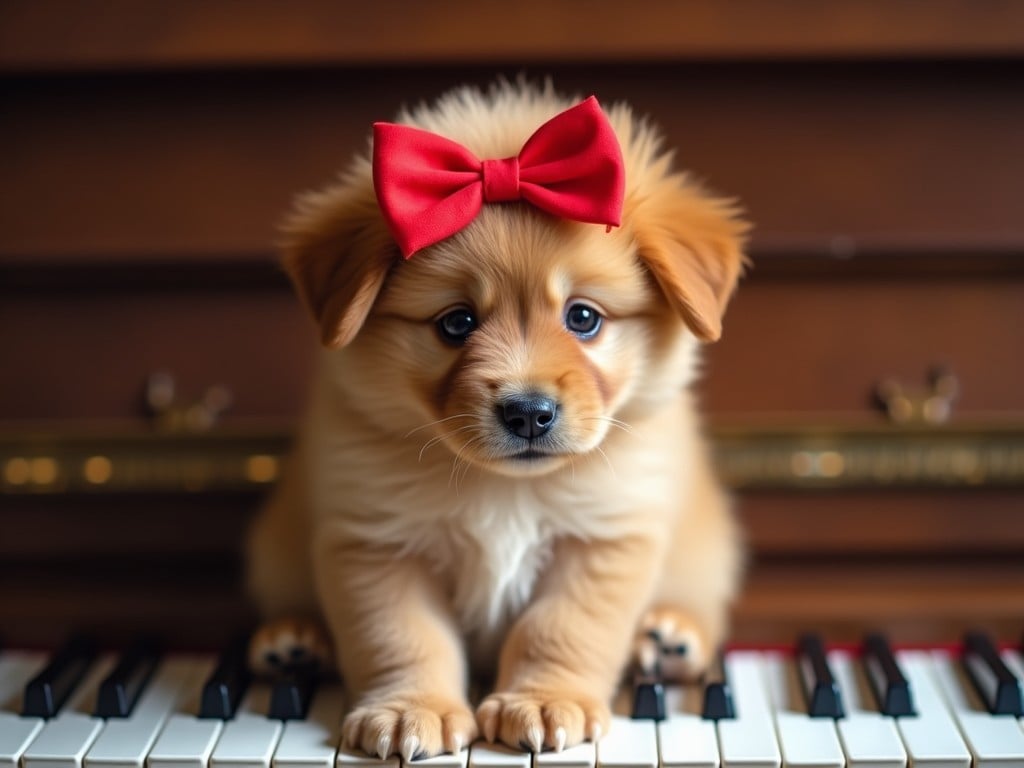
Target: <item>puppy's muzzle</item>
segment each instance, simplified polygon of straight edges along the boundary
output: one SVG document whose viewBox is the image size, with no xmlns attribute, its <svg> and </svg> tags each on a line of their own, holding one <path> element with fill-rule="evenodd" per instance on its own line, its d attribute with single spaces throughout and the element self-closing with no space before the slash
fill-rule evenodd
<svg viewBox="0 0 1024 768">
<path fill-rule="evenodd" d="M 558 408 L 555 400 L 537 393 L 509 396 L 497 406 L 497 415 L 507 431 L 514 436 L 531 440 L 542 436 L 550 430 L 557 420 Z"/>
</svg>

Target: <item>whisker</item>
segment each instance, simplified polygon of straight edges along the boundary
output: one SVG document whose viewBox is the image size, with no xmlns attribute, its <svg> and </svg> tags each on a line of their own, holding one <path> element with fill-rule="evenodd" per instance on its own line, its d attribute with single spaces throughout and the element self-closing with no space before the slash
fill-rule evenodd
<svg viewBox="0 0 1024 768">
<path fill-rule="evenodd" d="M 611 462 L 605 451 L 599 446 L 595 446 L 595 450 L 603 457 L 606 463 L 614 478 L 617 480 L 617 474 L 614 467 Z"/>
<path fill-rule="evenodd" d="M 402 437 L 406 439 L 417 432 L 446 422 L 454 419 L 471 417 L 474 415 L 470 413 L 460 413 L 427 423 L 411 430 Z"/>
<path fill-rule="evenodd" d="M 633 427 L 628 423 L 613 417 L 603 416 L 595 416 L 591 417 L 585 417 L 581 420 L 586 421 L 588 420 L 603 421 L 607 423 L 611 426 L 620 429 L 625 432 L 630 433 L 633 431 Z"/>
<path fill-rule="evenodd" d="M 432 446 L 452 436 L 464 431 L 473 429 L 476 425 L 471 424 L 465 425 L 449 432 L 433 437 L 424 444 L 418 455 L 418 461 L 422 461 L 424 453 Z"/>
<path fill-rule="evenodd" d="M 463 463 L 466 467 L 466 473 L 471 463 L 462 459 L 463 452 L 472 445 L 486 439 L 487 435 L 484 433 L 467 440 L 454 456 L 448 484 L 450 488 L 454 482 L 456 493 L 458 493 L 460 480 L 458 478 L 457 471 Z"/>
</svg>

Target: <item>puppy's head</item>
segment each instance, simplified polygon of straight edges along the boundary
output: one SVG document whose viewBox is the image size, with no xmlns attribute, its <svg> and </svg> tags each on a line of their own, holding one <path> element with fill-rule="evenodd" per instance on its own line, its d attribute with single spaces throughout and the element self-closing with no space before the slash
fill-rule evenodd
<svg viewBox="0 0 1024 768">
<path fill-rule="evenodd" d="M 367 421 L 403 440 L 509 475 L 535 475 L 552 471 L 576 457 L 597 452 L 609 431 L 648 417 L 690 381 L 697 342 L 718 339 L 724 311 L 740 273 L 745 229 L 730 202 L 709 196 L 672 167 L 655 131 L 620 105 L 607 112 L 622 148 L 627 173 L 622 226 L 607 233 L 604 226 L 557 219 L 522 202 L 486 205 L 470 226 L 403 262 L 377 207 L 369 159 L 360 156 L 337 184 L 302 198 L 285 226 L 285 266 L 332 354 L 340 393 Z M 536 127 L 572 104 L 550 92 L 520 85 L 499 87 L 487 95 L 463 89 L 399 119 L 454 140 L 484 159 L 513 156 Z"/>
</svg>

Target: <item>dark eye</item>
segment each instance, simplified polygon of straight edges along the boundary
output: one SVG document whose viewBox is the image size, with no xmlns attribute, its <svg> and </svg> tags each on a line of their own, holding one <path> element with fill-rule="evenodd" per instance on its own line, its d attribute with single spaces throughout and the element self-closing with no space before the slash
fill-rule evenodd
<svg viewBox="0 0 1024 768">
<path fill-rule="evenodd" d="M 565 325 L 567 329 L 579 337 L 585 339 L 590 339 L 597 335 L 602 323 L 602 315 L 594 308 L 582 303 L 574 303 L 568 308 L 565 318 Z"/>
<path fill-rule="evenodd" d="M 458 308 L 448 312 L 440 317 L 436 322 L 436 326 L 440 335 L 446 343 L 457 346 L 462 345 L 473 331 L 477 328 L 477 321 L 473 313 L 465 308 Z"/>
</svg>

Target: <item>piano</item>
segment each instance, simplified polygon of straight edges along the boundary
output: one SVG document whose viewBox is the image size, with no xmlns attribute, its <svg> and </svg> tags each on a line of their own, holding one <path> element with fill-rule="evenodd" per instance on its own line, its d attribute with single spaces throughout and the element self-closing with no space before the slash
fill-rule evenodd
<svg viewBox="0 0 1024 768">
<path fill-rule="evenodd" d="M 439 768 L 766 768 L 788 766 L 851 768 L 1011 768 L 1024 765 L 1024 644 L 998 645 L 984 632 L 968 632 L 958 644 L 942 647 L 894 647 L 884 635 L 870 634 L 861 643 L 830 646 L 817 634 L 803 634 L 788 648 L 729 648 L 699 684 L 677 685 L 660 679 L 656 670 L 635 673 L 615 697 L 613 729 L 598 742 L 535 754 L 479 741 L 458 753 L 405 760 L 395 756 L 383 759 L 339 747 L 339 726 L 347 703 L 342 683 L 304 667 L 293 668 L 274 680 L 251 679 L 245 665 L 245 642 L 232 642 L 220 653 L 162 653 L 151 640 L 141 640 L 120 653 L 100 652 L 91 640 L 78 636 L 52 653 L 6 649 L 0 652 L 0 767 L 20 768 L 401 768 L 401 764 Z"/>
</svg>

